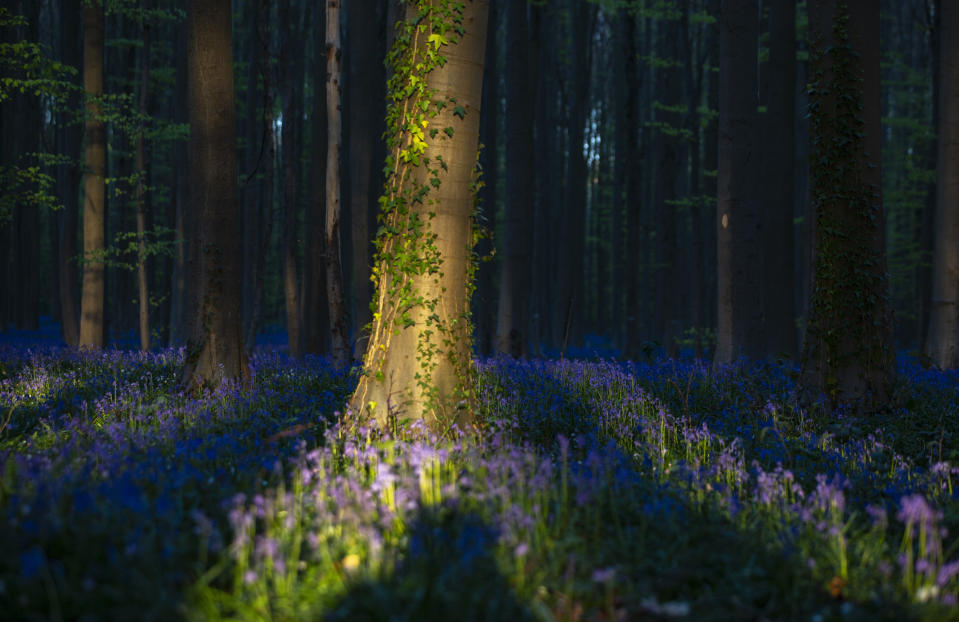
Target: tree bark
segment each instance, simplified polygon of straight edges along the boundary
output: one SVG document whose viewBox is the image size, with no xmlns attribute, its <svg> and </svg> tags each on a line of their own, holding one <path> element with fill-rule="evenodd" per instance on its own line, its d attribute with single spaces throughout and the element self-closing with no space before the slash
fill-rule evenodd
<svg viewBox="0 0 959 622">
<path fill-rule="evenodd" d="M 812 156 L 812 197 L 816 218 L 814 234 L 815 250 L 812 303 L 804 346 L 801 380 L 803 394 L 811 399 L 826 394 L 832 403 L 859 403 L 864 408 L 881 407 L 887 397 L 893 372 L 891 316 L 889 311 L 881 185 L 880 83 L 879 16 L 874 2 L 863 0 L 817 0 L 810 5 L 812 67 L 810 101 Z"/>
<path fill-rule="evenodd" d="M 720 33 L 720 75 L 718 201 L 717 225 L 718 331 L 714 365 L 727 364 L 742 356 L 757 358 L 762 357 L 761 260 L 760 252 L 761 232 L 760 215 L 753 172 L 758 165 L 754 129 L 756 117 L 758 17 L 756 0 L 728 0 L 722 5 Z"/>
<path fill-rule="evenodd" d="M 62 339 L 68 346 L 75 347 L 79 342 L 78 273 L 77 267 L 78 205 L 80 174 L 79 164 L 72 162 L 61 168 L 58 175 L 59 195 L 64 207 L 57 217 L 58 241 L 58 280 Z M 82 55 L 81 31 L 75 17 L 82 14 L 79 0 L 70 0 L 62 7 L 61 42 L 61 63 L 74 64 Z M 59 128 L 60 152 L 79 162 L 83 129 L 78 123 L 71 123 L 73 112 L 61 116 L 61 124 Z M 68 108 L 75 111 L 80 109 L 80 98 L 72 94 L 68 99 Z"/>
<path fill-rule="evenodd" d="M 282 273 L 289 351 L 293 358 L 299 357 L 301 349 L 301 326 L 296 247 L 297 217 L 297 184 L 298 160 L 296 146 L 299 122 L 296 101 L 297 82 L 302 78 L 296 70 L 297 60 L 301 52 L 295 42 L 298 37 L 290 12 L 290 0 L 281 0 L 278 15 L 281 33 L 279 72 L 279 80 L 283 101 L 283 121 L 281 137 L 281 152 L 283 163 L 283 214 Z"/>
<path fill-rule="evenodd" d="M 143 121 L 149 113 L 149 93 L 151 37 L 150 24 L 144 21 L 143 27 L 139 109 L 141 120 L 137 135 L 136 154 L 136 169 L 138 174 L 136 191 L 137 211 L 136 223 L 137 235 L 138 324 L 141 350 L 146 351 L 150 350 L 150 332 L 149 291 L 146 240 L 145 239 L 151 207 L 150 195 L 147 191 L 150 177 L 149 172 L 150 163 L 149 154 L 144 135 L 146 129 Z"/>
<path fill-rule="evenodd" d="M 326 85 L 328 130 L 327 146 L 326 193 L 327 198 L 325 247 L 327 254 L 327 287 L 331 335 L 331 350 L 333 363 L 336 368 L 346 367 L 351 359 L 351 351 L 346 320 L 346 306 L 344 298 L 340 257 L 340 166 L 342 129 L 341 112 L 341 49 L 339 31 L 340 0 L 327 0 L 326 35 L 327 79 Z"/>
<path fill-rule="evenodd" d="M 402 250 L 395 247 L 403 237 L 386 237 L 378 261 L 377 305 L 362 375 L 349 405 L 352 412 L 373 417 L 379 426 L 386 427 L 395 417 L 419 419 L 436 432 L 446 432 L 453 423 L 466 430 L 472 425 L 471 336 L 468 330 L 469 296 L 469 252 L 472 236 L 473 184 L 478 142 L 484 54 L 489 1 L 473 0 L 463 6 L 462 24 L 465 34 L 446 33 L 454 39 L 439 47 L 438 53 L 447 59 L 444 65 L 432 69 L 426 77 L 426 87 L 437 92 L 432 100 L 454 98 L 456 103 L 445 106 L 424 128 L 422 162 L 409 168 L 400 166 L 400 179 L 409 179 L 414 188 L 431 187 L 428 200 L 407 202 L 408 214 L 423 226 L 419 247 Z M 439 271 L 396 270 L 390 260 L 395 251 L 415 262 L 431 262 L 428 252 L 440 261 Z M 422 300 L 408 308 L 397 290 L 405 282 L 411 285 L 413 296 Z M 386 223 L 391 228 L 407 230 L 400 210 L 395 210 Z M 421 56 L 431 32 L 420 32 L 412 39 Z M 405 125 L 416 112 L 405 109 L 399 121 Z M 416 7 L 410 7 L 407 22 L 415 18 Z M 400 162 L 399 153 L 392 153 L 393 162 Z M 437 188 L 430 181 L 435 178 L 440 183 Z M 451 127 L 452 137 L 444 130 Z"/>
<path fill-rule="evenodd" d="M 509 61 L 506 72 L 506 200 L 503 230 L 504 238 L 495 346 L 495 352 L 524 357 L 528 354 L 531 269 L 533 191 L 535 184 L 533 141 L 535 84 L 529 80 L 530 57 L 527 6 L 526 2 L 514 2 L 509 4 L 507 11 L 507 57 Z"/>
<path fill-rule="evenodd" d="M 372 289 L 370 274 L 373 252 L 371 231 L 375 230 L 375 223 L 381 180 L 375 160 L 381 155 L 380 139 L 383 129 L 383 99 L 382 84 L 385 79 L 381 49 L 373 43 L 378 40 L 382 16 L 381 9 L 371 15 L 372 9 L 363 2 L 346 2 L 346 9 L 349 14 L 349 36 L 346 44 L 349 49 L 348 107 L 347 111 L 349 128 L 350 230 L 352 245 L 352 295 L 349 302 L 354 335 L 353 358 L 360 361 L 366 345 L 365 331 L 371 319 L 370 304 Z"/>
<path fill-rule="evenodd" d="M 959 367 L 959 6 L 948 0 L 941 3 L 939 67 L 939 103 L 936 216 L 933 273 L 933 293 L 929 324 L 929 337 L 926 343 L 926 355 L 939 367 L 945 369 Z"/>
<path fill-rule="evenodd" d="M 793 215 L 794 207 L 795 147 L 795 93 L 796 65 L 795 0 L 783 0 L 770 4 L 770 56 L 768 66 L 766 135 L 776 140 L 766 142 L 769 146 L 764 157 L 766 194 L 763 212 L 763 239 L 765 246 L 763 265 L 763 303 L 765 326 L 765 353 L 770 356 L 784 356 L 794 359 L 797 353 L 797 339 L 795 301 L 794 234 Z"/>
<path fill-rule="evenodd" d="M 307 255 L 304 270 L 304 279 L 306 286 L 304 319 L 305 351 L 312 354 L 324 354 L 330 350 L 330 326 L 326 279 L 326 236 L 325 231 L 327 202 L 326 187 L 327 153 L 327 96 L 325 87 L 327 83 L 326 28 L 326 7 L 317 7 L 314 13 L 313 33 L 314 51 L 313 82 L 315 86 L 313 94 L 312 131 L 312 197 L 308 219 Z M 319 85 L 324 85 L 324 89 L 318 89 Z"/>
<path fill-rule="evenodd" d="M 187 239 L 188 227 L 187 207 L 188 193 L 188 151 L 186 142 L 181 140 L 174 143 L 173 182 L 173 225 L 176 243 L 172 264 L 169 345 L 174 346 L 183 345 L 188 337 L 188 247 Z M 188 123 L 187 65 L 185 55 L 179 54 L 175 60 L 176 70 L 174 101 L 174 122 L 179 123 Z M 186 26 L 180 23 L 176 28 L 177 49 L 186 49 Z"/>
<path fill-rule="evenodd" d="M 83 244 L 84 254 L 79 341 L 81 347 L 101 348 L 104 344 L 104 308 L 105 302 L 104 263 L 95 256 L 105 249 L 105 217 L 106 131 L 101 100 L 103 93 L 104 18 L 102 5 L 96 2 L 84 5 L 82 10 L 84 29 L 84 61 L 83 82 L 86 95 L 84 197 L 83 228 Z"/>
<path fill-rule="evenodd" d="M 191 0 L 188 6 L 188 42 L 190 139 L 189 144 L 190 179 L 190 209 L 195 214 L 197 229 L 192 253 L 191 281 L 195 286 L 191 331 L 181 383 L 188 388 L 215 387 L 225 380 L 238 379 L 248 383 L 250 371 L 241 328 L 241 273 L 236 175 L 236 129 L 232 51 L 232 20 L 229 0 Z"/>
</svg>

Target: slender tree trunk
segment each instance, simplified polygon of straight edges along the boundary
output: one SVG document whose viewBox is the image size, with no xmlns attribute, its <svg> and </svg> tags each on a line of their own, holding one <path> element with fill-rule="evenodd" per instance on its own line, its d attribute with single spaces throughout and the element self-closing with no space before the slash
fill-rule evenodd
<svg viewBox="0 0 959 622">
<path fill-rule="evenodd" d="M 241 328 L 241 276 L 236 168 L 236 129 L 232 51 L 232 20 L 229 0 L 191 0 L 188 6 L 189 113 L 191 130 L 189 146 L 190 178 L 190 209 L 195 215 L 197 227 L 191 255 L 195 262 L 191 267 L 191 281 L 195 286 L 191 331 L 181 383 L 189 388 L 219 385 L 223 380 L 237 379 L 249 381 L 250 371 Z"/>
<path fill-rule="evenodd" d="M 150 350 L 150 324 L 148 274 L 146 240 L 147 223 L 150 211 L 150 196 L 146 189 L 150 182 L 149 170 L 150 164 L 149 155 L 144 134 L 146 129 L 142 124 L 149 113 L 149 91 L 151 35 L 150 25 L 145 21 L 143 27 L 139 110 L 141 117 L 141 124 L 138 131 L 136 149 L 136 168 L 138 175 L 136 194 L 137 198 L 137 214 L 136 221 L 138 245 L 137 269 L 138 289 L 138 317 L 140 344 L 141 350 L 146 351 Z M 150 8 L 148 1 L 146 9 Z"/>
<path fill-rule="evenodd" d="M 261 104 L 259 83 L 261 78 L 262 58 L 265 46 L 260 42 L 259 3 L 254 2 L 246 8 L 249 37 L 249 61 L 247 65 L 247 88 L 245 102 L 246 114 L 245 123 L 246 143 L 244 163 L 245 172 L 242 185 L 243 235 L 243 324 L 246 344 L 249 349 L 253 344 L 248 339 L 252 322 L 256 285 L 257 263 L 260 256 L 259 249 L 260 224 L 259 220 L 262 185 L 259 178 L 266 163 L 265 147 L 266 143 L 265 129 L 261 120 L 266 111 L 260 109 Z"/>
<path fill-rule="evenodd" d="M 727 364 L 742 356 L 757 358 L 762 355 L 762 315 L 760 292 L 762 260 L 760 254 L 761 232 L 760 215 L 753 173 L 757 151 L 755 129 L 756 117 L 758 17 L 756 0 L 728 0 L 722 8 L 720 38 L 720 77 L 718 203 L 717 224 L 718 246 L 718 322 L 717 347 L 714 357 L 715 365 Z"/>
<path fill-rule="evenodd" d="M 103 252 L 105 245 L 105 218 L 106 130 L 102 116 L 104 33 L 103 7 L 96 2 L 84 5 L 82 12 L 84 27 L 84 62 L 83 81 L 86 94 L 84 211 L 83 218 L 83 243 L 84 255 L 79 346 L 101 348 L 104 344 L 104 307 L 105 303 L 104 264 L 96 255 Z"/>
<path fill-rule="evenodd" d="M 341 116 L 341 51 L 339 31 L 340 0 L 327 0 L 326 35 L 327 77 L 326 85 L 328 130 L 326 184 L 327 207 L 326 216 L 327 286 L 331 335 L 331 348 L 333 363 L 338 368 L 344 368 L 352 358 L 346 319 L 346 308 L 342 284 L 342 272 L 340 260 L 340 168 L 342 127 Z"/>
<path fill-rule="evenodd" d="M 507 58 L 511 59 L 507 67 L 506 117 L 506 202 L 503 231 L 504 237 L 498 316 L 495 343 L 496 352 L 523 358 L 528 353 L 531 270 L 533 191 L 535 184 L 533 141 L 535 86 L 529 79 L 530 54 L 528 45 L 529 33 L 526 2 L 515 2 L 509 4 L 507 16 Z"/>
<path fill-rule="evenodd" d="M 497 217 L 499 190 L 499 105 L 500 101 L 498 63 L 500 50 L 497 44 L 499 24 L 502 18 L 500 8 L 494 2 L 489 8 L 483 91 L 483 99 L 480 126 L 480 140 L 482 147 L 479 157 L 480 166 L 483 172 L 483 186 L 480 190 L 479 196 L 484 224 L 492 234 L 477 244 L 477 254 L 482 257 L 491 257 L 495 248 L 493 237 L 497 227 Z M 477 269 L 476 288 L 471 300 L 474 323 L 474 347 L 479 356 L 488 356 L 492 353 L 496 321 L 494 271 L 499 263 L 495 261 L 482 261 Z"/>
<path fill-rule="evenodd" d="M 370 342 L 364 362 L 364 370 L 350 404 L 351 412 L 371 415 L 381 427 L 387 426 L 393 416 L 420 418 L 433 430 L 444 432 L 454 423 L 466 430 L 472 424 L 471 383 L 471 335 L 468 330 L 469 294 L 469 248 L 472 236 L 471 220 L 474 198 L 472 190 L 478 145 L 484 52 L 489 1 L 473 0 L 462 7 L 463 34 L 448 33 L 450 43 L 438 46 L 438 53 L 447 58 L 444 65 L 431 69 L 426 78 L 426 88 L 436 90 L 436 98 L 457 100 L 444 108 L 423 129 L 424 143 L 420 166 L 400 167 L 399 178 L 417 188 L 430 187 L 430 201 L 404 203 L 409 215 L 424 226 L 418 247 L 409 249 L 396 248 L 399 238 L 386 238 L 378 261 L 377 306 Z M 442 262 L 437 273 L 401 269 L 391 261 L 394 251 L 408 258 L 412 251 L 419 261 L 432 262 L 428 254 Z M 405 230 L 401 209 L 391 213 L 387 226 Z M 422 32 L 412 38 L 420 55 L 430 33 Z M 408 283 L 414 297 L 423 299 L 411 307 L 402 293 Z M 417 111 L 405 110 L 398 121 L 404 126 Z M 400 156 L 393 152 L 391 160 L 399 165 Z M 406 22 L 415 18 L 412 6 Z"/>
<path fill-rule="evenodd" d="M 933 270 L 933 293 L 929 324 L 929 337 L 926 344 L 926 353 L 937 366 L 944 369 L 959 367 L 959 6 L 948 0 L 941 3 L 939 76 L 939 129 L 938 144 L 936 221 Z"/>
<path fill-rule="evenodd" d="M 169 345 L 176 346 L 184 344 L 188 336 L 188 294 L 187 271 L 188 245 L 187 241 L 188 219 L 186 214 L 188 195 L 188 169 L 187 164 L 188 154 L 186 141 L 176 141 L 173 147 L 174 158 L 173 167 L 173 225 L 176 244 L 174 250 L 171 286 Z M 185 54 L 178 54 L 175 62 L 176 70 L 174 101 L 174 122 L 179 123 L 188 123 L 187 78 L 187 67 Z M 176 26 L 177 49 L 186 49 L 186 26 L 181 24 Z"/>
<path fill-rule="evenodd" d="M 623 159 L 626 170 L 625 207 L 626 217 L 625 272 L 626 303 L 624 320 L 625 324 L 624 354 L 629 359 L 635 358 L 640 351 L 641 331 L 640 299 L 642 295 L 641 286 L 641 253 L 643 248 L 640 215 L 640 183 L 642 172 L 639 150 L 639 101 L 640 73 L 636 43 L 636 17 L 627 15 L 624 30 L 626 56 L 624 67 L 625 72 L 624 133 L 627 137 Z"/>
<path fill-rule="evenodd" d="M 264 168 L 263 199 L 260 205 L 260 212 L 257 218 L 258 226 L 254 231 L 257 236 L 255 265 L 253 277 L 252 305 L 248 325 L 244 327 L 244 340 L 248 348 L 253 348 L 260 326 L 262 311 L 267 253 L 272 235 L 273 219 L 275 163 L 274 114 L 273 108 L 274 104 L 270 63 L 271 55 L 270 36 L 270 0 L 260 0 L 260 17 L 257 30 L 259 34 L 258 39 L 262 47 L 260 57 L 260 72 L 263 82 L 263 116 L 262 120 L 264 144 L 263 164 Z"/>
<path fill-rule="evenodd" d="M 298 29 L 293 25 L 290 13 L 290 0 L 281 0 L 279 7 L 279 20 L 282 36 L 280 47 L 279 79 L 283 102 L 283 121 L 281 139 L 281 148 L 283 164 L 283 239 L 282 250 L 283 256 L 282 271 L 289 350 L 291 356 L 299 357 L 301 349 L 301 325 L 297 262 L 296 254 L 297 212 L 297 176 L 298 168 L 296 144 L 298 129 L 296 98 L 297 82 L 300 78 L 296 67 L 299 50 L 295 43 Z"/>
<path fill-rule="evenodd" d="M 60 169 L 58 177 L 59 195 L 64 207 L 57 216 L 58 242 L 58 279 L 62 336 L 67 346 L 76 347 L 79 342 L 78 273 L 77 268 L 78 201 L 80 178 L 79 164 L 72 162 Z M 82 56 L 81 31 L 75 17 L 82 14 L 79 0 L 68 0 L 62 8 L 61 41 L 61 62 L 73 64 Z M 62 114 L 58 133 L 60 141 L 60 152 L 78 161 L 80 157 L 82 134 L 82 127 L 73 120 L 72 113 Z M 68 108 L 73 111 L 80 110 L 80 98 L 72 94 L 68 100 Z"/>
<path fill-rule="evenodd" d="M 315 86 L 313 94 L 311 166 L 312 199 L 308 216 L 308 230 L 307 253 L 304 271 L 304 280 L 306 284 L 304 321 L 305 351 L 314 354 L 324 354 L 330 350 L 330 327 L 326 280 L 326 239 L 325 231 L 327 203 L 326 184 L 327 156 L 327 96 L 325 86 L 327 82 L 326 29 L 326 10 L 324 6 L 314 9 L 313 35 L 314 51 L 313 82 Z M 319 90 L 318 85 L 325 85 Z"/>
<path fill-rule="evenodd" d="M 348 113 L 349 135 L 350 223 L 352 246 L 352 295 L 349 303 L 354 335 L 353 358 L 360 361 L 366 345 L 365 331 L 371 319 L 370 304 L 372 289 L 370 274 L 373 252 L 371 231 L 375 229 L 375 217 L 381 183 L 379 171 L 375 161 L 380 154 L 380 139 L 383 129 L 382 90 L 381 85 L 385 79 L 383 68 L 383 56 L 374 41 L 378 40 L 382 15 L 378 10 L 373 17 L 369 5 L 361 2 L 346 2 L 346 9 L 349 15 L 349 36 L 346 43 L 349 49 Z"/>
<path fill-rule="evenodd" d="M 588 105 L 593 34 L 598 6 L 579 0 L 572 0 L 574 20 L 572 34 L 572 66 L 570 103 L 567 121 L 567 130 L 569 138 L 569 158 L 567 162 L 567 218 L 564 229 L 568 235 L 563 236 L 568 248 L 563 254 L 565 269 L 563 274 L 567 282 L 565 290 L 567 300 L 560 300 L 560 311 L 565 310 L 564 327 L 562 338 L 564 351 L 567 346 L 578 347 L 582 345 L 585 325 L 585 273 L 584 268 L 587 164 L 583 146 Z"/>
<path fill-rule="evenodd" d="M 766 135 L 777 139 L 769 142 L 764 157 L 766 194 L 763 215 L 763 240 L 765 247 L 763 258 L 763 304 L 765 324 L 766 355 L 795 358 L 798 349 L 797 340 L 795 300 L 794 235 L 793 215 L 794 209 L 795 148 L 795 93 L 796 67 L 795 0 L 784 0 L 770 4 L 770 56 L 768 66 Z"/>
<path fill-rule="evenodd" d="M 879 14 L 870 0 L 814 0 L 809 8 L 812 45 L 812 66 L 810 104 L 812 150 L 812 196 L 816 214 L 813 295 L 803 351 L 802 392 L 810 398 L 826 393 L 833 403 L 862 403 L 864 408 L 881 407 L 887 397 L 893 370 L 891 318 L 888 303 L 880 160 L 881 128 L 880 121 Z"/>
</svg>

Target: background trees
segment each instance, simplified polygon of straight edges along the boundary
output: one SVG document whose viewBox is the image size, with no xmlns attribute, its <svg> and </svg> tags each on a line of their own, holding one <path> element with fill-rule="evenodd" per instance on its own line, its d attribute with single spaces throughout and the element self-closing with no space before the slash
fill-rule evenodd
<svg viewBox="0 0 959 622">
<path fill-rule="evenodd" d="M 810 192 L 809 137 L 807 83 L 820 84 L 809 54 L 815 31 L 833 37 L 834 24 L 823 2 L 721 3 L 717 0 L 633 0 L 615 5 L 599 2 L 508 3 L 490 13 L 482 112 L 482 219 L 492 228 L 473 306 L 477 352 L 496 350 L 514 355 L 697 355 L 727 363 L 740 355 L 797 357 L 801 338 L 825 333 L 810 314 L 813 242 L 823 245 L 810 204 L 822 205 L 822 189 Z M 4 42 L 31 42 L 40 57 L 64 62 L 49 78 L 62 85 L 65 99 L 13 89 L 0 103 L 5 141 L 0 151 L 2 267 L 0 313 L 3 327 L 31 328 L 46 314 L 62 324 L 65 342 L 90 344 L 185 343 L 190 316 L 188 244 L 199 232 L 190 209 L 185 54 L 184 2 L 107 2 L 101 7 L 103 52 L 83 55 L 85 16 L 96 18 L 97 4 L 18 0 L 3 5 L 25 19 L 3 27 Z M 245 0 L 231 4 L 236 130 L 235 218 L 239 221 L 242 332 L 247 348 L 258 338 L 284 344 L 294 354 L 328 354 L 332 338 L 326 279 L 332 250 L 325 239 L 327 192 L 326 11 L 305 0 Z M 948 240 L 933 254 L 933 239 L 952 230 L 935 208 L 949 173 L 949 62 L 937 62 L 950 11 L 933 0 L 882 0 L 870 65 L 879 58 L 877 89 L 871 96 L 870 157 L 881 151 L 883 215 L 876 219 L 870 257 L 886 252 L 892 331 L 879 331 L 893 348 L 926 352 L 937 365 L 955 365 L 937 351 L 954 345 L 940 308 L 948 272 Z M 342 165 L 340 172 L 342 288 L 346 296 L 346 334 L 355 362 L 365 350 L 371 288 L 377 200 L 383 193 L 385 69 L 382 62 L 403 2 L 368 7 L 346 1 L 334 30 L 342 36 Z M 100 57 L 103 63 L 102 97 L 81 100 L 80 82 L 95 77 L 95 69 L 61 74 Z M 3 75 L 33 80 L 43 73 L 4 59 Z M 753 71 L 721 71 L 731 43 Z M 81 162 L 82 154 L 97 152 L 102 134 L 102 169 Z M 748 237 L 736 229 L 745 208 Z M 101 211 L 79 219 L 80 205 Z M 54 199 L 38 203 L 29 198 L 45 193 Z"/>
</svg>

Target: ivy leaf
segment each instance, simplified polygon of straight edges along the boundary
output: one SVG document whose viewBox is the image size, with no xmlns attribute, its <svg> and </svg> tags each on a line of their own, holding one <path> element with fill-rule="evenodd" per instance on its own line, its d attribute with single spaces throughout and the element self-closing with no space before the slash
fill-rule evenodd
<svg viewBox="0 0 959 622">
<path fill-rule="evenodd" d="M 461 119 L 464 119 L 466 114 L 466 108 L 461 105 L 456 105 L 453 110 L 453 114 Z"/>
<path fill-rule="evenodd" d="M 428 38 L 428 43 L 433 45 L 435 50 L 438 50 L 442 45 L 446 45 L 448 43 L 446 38 L 442 35 L 438 33 L 432 33 Z"/>
</svg>

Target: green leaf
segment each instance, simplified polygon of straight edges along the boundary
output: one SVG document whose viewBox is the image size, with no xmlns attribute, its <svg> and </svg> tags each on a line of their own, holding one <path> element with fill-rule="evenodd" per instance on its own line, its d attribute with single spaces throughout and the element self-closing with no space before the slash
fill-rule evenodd
<svg viewBox="0 0 959 622">
<path fill-rule="evenodd" d="M 464 119 L 467 111 L 464 107 L 460 105 L 456 105 L 453 110 L 453 114 L 461 119 Z"/>
</svg>

